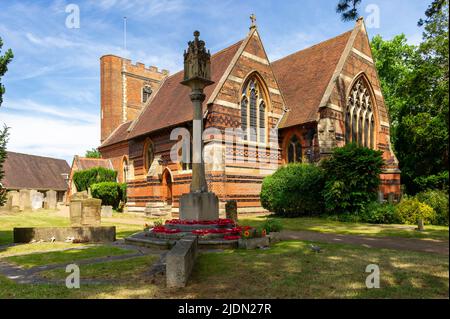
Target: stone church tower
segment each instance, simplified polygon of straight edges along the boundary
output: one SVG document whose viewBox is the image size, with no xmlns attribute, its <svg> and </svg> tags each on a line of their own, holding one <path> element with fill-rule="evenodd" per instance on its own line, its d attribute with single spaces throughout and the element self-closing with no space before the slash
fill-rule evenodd
<svg viewBox="0 0 450 319">
<path fill-rule="evenodd" d="M 169 72 L 166 70 L 159 71 L 157 67 L 151 66 L 147 68 L 144 64 L 138 62 L 134 65 L 127 59 L 112 55 L 106 55 L 100 58 L 101 98 L 101 143 L 121 124 L 130 121 L 135 120 L 138 115 L 144 106 L 150 99 L 160 86 L 163 79 L 167 77 Z"/>
</svg>

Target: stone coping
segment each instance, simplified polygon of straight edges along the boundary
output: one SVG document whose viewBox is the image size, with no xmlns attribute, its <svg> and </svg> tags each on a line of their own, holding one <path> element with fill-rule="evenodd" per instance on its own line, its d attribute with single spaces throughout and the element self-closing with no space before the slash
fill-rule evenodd
<svg viewBox="0 0 450 319">
<path fill-rule="evenodd" d="M 51 242 L 52 241 L 66 241 L 67 238 L 72 237 L 76 240 L 91 242 L 114 242 L 116 239 L 116 226 L 81 226 L 79 227 L 73 226 L 71 227 L 15 227 L 13 230 L 14 243 L 28 243 L 34 240 L 39 241 Z"/>
</svg>

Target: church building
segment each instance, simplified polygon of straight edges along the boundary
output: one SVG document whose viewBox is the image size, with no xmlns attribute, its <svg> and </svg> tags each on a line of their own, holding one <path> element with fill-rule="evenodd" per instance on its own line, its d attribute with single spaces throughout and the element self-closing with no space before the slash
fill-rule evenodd
<svg viewBox="0 0 450 319">
<path fill-rule="evenodd" d="M 208 188 L 219 196 L 221 214 L 227 200 L 237 200 L 238 213 L 251 213 L 264 212 L 259 197 L 263 177 L 271 174 L 281 165 L 294 162 L 314 163 L 330 155 L 333 149 L 351 142 L 382 151 L 385 163 L 381 177 L 380 191 L 387 197 L 392 192 L 396 198 L 400 193 L 400 173 L 397 160 L 391 148 L 389 119 L 373 59 L 364 20 L 359 19 L 353 29 L 333 38 L 275 61 L 268 59 L 262 40 L 253 19 L 249 32 L 244 39 L 211 55 L 211 78 L 214 83 L 206 88 L 203 114 L 204 128 L 211 133 L 203 134 L 205 156 L 212 154 L 212 159 L 205 164 Z M 119 180 L 128 183 L 127 208 L 130 212 L 162 211 L 177 215 L 180 196 L 188 192 L 191 180 L 191 155 L 189 144 L 183 139 L 181 150 L 174 156 L 174 146 L 179 144 L 183 133 L 192 136 L 193 107 L 189 97 L 190 89 L 182 85 L 183 71 L 171 75 L 165 70 L 145 66 L 117 56 L 108 55 L 101 58 L 101 145 L 99 149 L 104 159 L 109 159 L 119 174 Z M 226 130 L 240 131 L 240 143 L 227 143 Z"/>
</svg>

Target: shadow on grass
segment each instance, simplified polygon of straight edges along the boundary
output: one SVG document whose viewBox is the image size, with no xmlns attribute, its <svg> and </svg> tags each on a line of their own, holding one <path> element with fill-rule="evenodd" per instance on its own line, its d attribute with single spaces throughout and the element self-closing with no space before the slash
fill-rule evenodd
<svg viewBox="0 0 450 319">
<path fill-rule="evenodd" d="M 13 231 L 11 230 L 0 230 L 0 246 L 3 245 L 5 245 L 13 243 Z"/>
</svg>

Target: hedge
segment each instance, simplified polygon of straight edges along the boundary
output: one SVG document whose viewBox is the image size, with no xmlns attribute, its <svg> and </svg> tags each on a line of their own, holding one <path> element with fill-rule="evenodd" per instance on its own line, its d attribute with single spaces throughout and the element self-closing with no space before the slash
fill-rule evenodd
<svg viewBox="0 0 450 319">
<path fill-rule="evenodd" d="M 82 191 L 86 191 L 92 185 L 96 183 L 105 182 L 116 182 L 117 178 L 117 172 L 114 170 L 101 167 L 97 167 L 89 169 L 78 171 L 74 173 L 73 178 L 76 187 L 78 192 Z"/>
<path fill-rule="evenodd" d="M 377 193 L 380 183 L 380 174 L 384 162 L 382 158 L 382 152 L 359 146 L 353 143 L 351 143 L 340 148 L 336 148 L 333 152 L 330 158 L 324 160 L 321 164 L 325 174 L 326 178 L 325 186 L 323 192 L 326 209 L 329 213 L 357 213 L 362 211 L 366 205 L 377 199 Z"/>
<path fill-rule="evenodd" d="M 293 217 L 309 215 L 319 215 L 323 210 L 323 201 L 321 193 L 324 186 L 324 177 L 323 170 L 318 166 L 311 164 L 290 164 L 280 168 L 272 175 L 265 177 L 263 181 L 260 197 L 262 206 L 266 209 L 280 216 Z"/>
<path fill-rule="evenodd" d="M 113 206 L 113 208 L 117 210 L 121 201 L 124 202 L 126 201 L 126 185 L 120 183 L 114 182 L 100 182 L 102 183 L 91 184 L 91 193 L 94 198 L 102 199 L 102 205 L 106 205 Z"/>
</svg>

